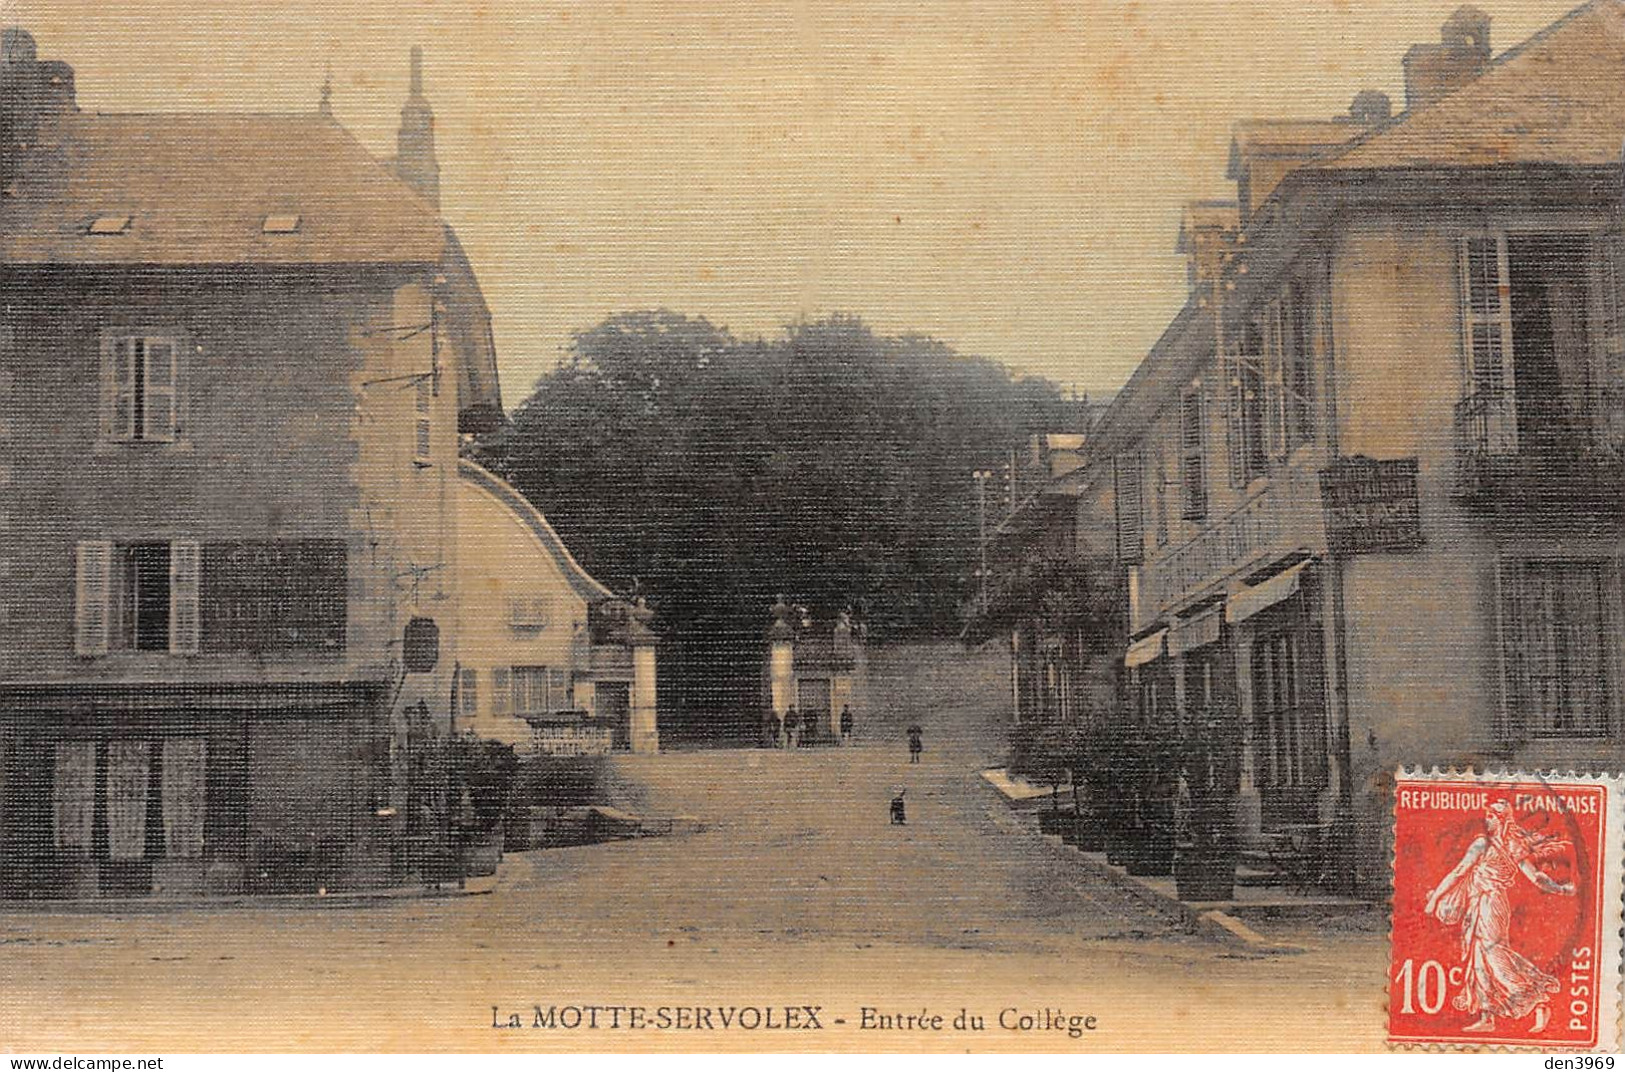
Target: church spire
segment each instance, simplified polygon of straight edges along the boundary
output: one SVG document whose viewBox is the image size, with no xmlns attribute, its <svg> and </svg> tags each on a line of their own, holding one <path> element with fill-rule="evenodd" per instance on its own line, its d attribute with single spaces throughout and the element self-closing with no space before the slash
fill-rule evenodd
<svg viewBox="0 0 1625 1072">
<path fill-rule="evenodd" d="M 401 112 L 401 121 L 397 136 L 397 155 L 395 163 L 397 174 L 435 206 L 439 206 L 439 168 L 434 146 L 433 112 L 423 94 L 422 49 L 415 45 L 411 50 L 411 75 L 409 96 Z"/>
</svg>

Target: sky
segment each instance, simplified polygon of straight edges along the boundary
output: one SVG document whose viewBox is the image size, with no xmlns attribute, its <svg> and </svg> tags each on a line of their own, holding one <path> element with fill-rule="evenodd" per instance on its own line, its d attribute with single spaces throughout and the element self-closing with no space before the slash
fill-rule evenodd
<svg viewBox="0 0 1625 1072">
<path fill-rule="evenodd" d="M 74 66 L 81 108 L 98 111 L 311 111 L 330 68 L 335 115 L 380 157 L 392 155 L 412 44 L 424 46 L 425 92 L 436 114 L 444 214 L 461 235 L 493 309 L 505 401 L 512 406 L 566 353 L 571 335 L 616 312 L 661 307 L 708 318 L 742 335 L 772 334 L 795 317 L 852 312 L 886 332 L 914 331 L 1085 392 L 1120 387 L 1185 298 L 1183 260 L 1173 251 L 1183 202 L 1235 195 L 1225 176 L 1231 123 L 1241 117 L 1319 118 L 1344 112 L 1357 90 L 1376 87 L 1403 104 L 1402 55 L 1412 43 L 1435 41 L 1453 0 L 1187 0 L 967 3 L 960 0 L 761 0 L 565 3 L 518 0 L 0 0 L 0 22 L 28 27 L 44 56 Z M 1497 54 L 1568 12 L 1569 0 L 1482 0 Z"/>
</svg>

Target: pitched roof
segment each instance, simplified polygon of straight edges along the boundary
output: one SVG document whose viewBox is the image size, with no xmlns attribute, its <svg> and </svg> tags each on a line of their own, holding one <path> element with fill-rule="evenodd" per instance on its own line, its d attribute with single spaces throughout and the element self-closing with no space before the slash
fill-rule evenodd
<svg viewBox="0 0 1625 1072">
<path fill-rule="evenodd" d="M 1269 119 L 1249 119 L 1237 121 L 1232 127 L 1232 141 L 1227 176 L 1233 179 L 1238 177 L 1245 158 L 1276 156 L 1291 159 L 1299 159 L 1317 152 L 1329 152 L 1343 145 L 1361 131 L 1360 127 L 1345 117 L 1319 120 Z"/>
<path fill-rule="evenodd" d="M 1596 165 L 1618 163 L 1625 134 L 1625 1 L 1593 0 L 1493 61 L 1484 74 L 1442 98 L 1403 113 L 1352 144 L 1346 151 L 1304 170 L 1384 169 L 1424 167 L 1461 167 L 1515 164 Z"/>
<path fill-rule="evenodd" d="M 145 265 L 438 263 L 446 236 L 434 210 L 333 120 L 316 115 L 77 114 L 63 117 L 53 139 L 44 139 L 26 165 L 13 195 L 0 200 L 0 260 L 7 263 Z M 89 235 L 88 228 L 99 217 L 127 217 L 131 222 L 118 234 Z M 298 215 L 298 227 L 293 233 L 265 234 L 267 215 Z"/>
<path fill-rule="evenodd" d="M 517 519 L 529 529 L 541 547 L 553 557 L 569 585 L 588 605 L 617 600 L 615 593 L 590 575 L 574 558 L 560 536 L 540 511 L 516 489 L 493 473 L 469 459 L 459 459 L 458 472 L 462 482 L 468 486 L 481 489 L 509 509 Z"/>
</svg>

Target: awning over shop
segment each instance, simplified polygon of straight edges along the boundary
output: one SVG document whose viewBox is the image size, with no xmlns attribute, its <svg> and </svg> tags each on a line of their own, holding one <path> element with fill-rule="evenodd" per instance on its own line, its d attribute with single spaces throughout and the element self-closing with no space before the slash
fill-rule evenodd
<svg viewBox="0 0 1625 1072">
<path fill-rule="evenodd" d="M 1165 651 L 1165 642 L 1168 632 L 1167 628 L 1159 630 L 1130 644 L 1125 655 L 1124 665 L 1129 668 L 1137 667 L 1148 663 L 1163 655 Z"/>
<path fill-rule="evenodd" d="M 1221 635 L 1224 605 L 1216 604 L 1186 619 L 1178 620 L 1170 630 L 1167 640 L 1168 655 L 1177 657 L 1204 646 L 1217 642 Z"/>
<path fill-rule="evenodd" d="M 1230 597 L 1226 605 L 1226 620 L 1233 624 L 1242 622 L 1300 591 L 1300 577 L 1311 561 L 1305 560 L 1283 570 L 1258 584 L 1244 588 Z"/>
</svg>

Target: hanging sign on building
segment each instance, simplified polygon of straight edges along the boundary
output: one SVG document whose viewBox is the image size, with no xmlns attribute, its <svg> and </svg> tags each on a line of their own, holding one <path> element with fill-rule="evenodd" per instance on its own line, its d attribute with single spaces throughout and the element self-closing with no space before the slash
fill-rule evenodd
<svg viewBox="0 0 1625 1072">
<path fill-rule="evenodd" d="M 1417 460 L 1413 458 L 1383 460 L 1356 457 L 1339 459 L 1319 473 L 1328 549 L 1334 556 L 1414 550 L 1423 544 L 1417 485 Z"/>
</svg>

